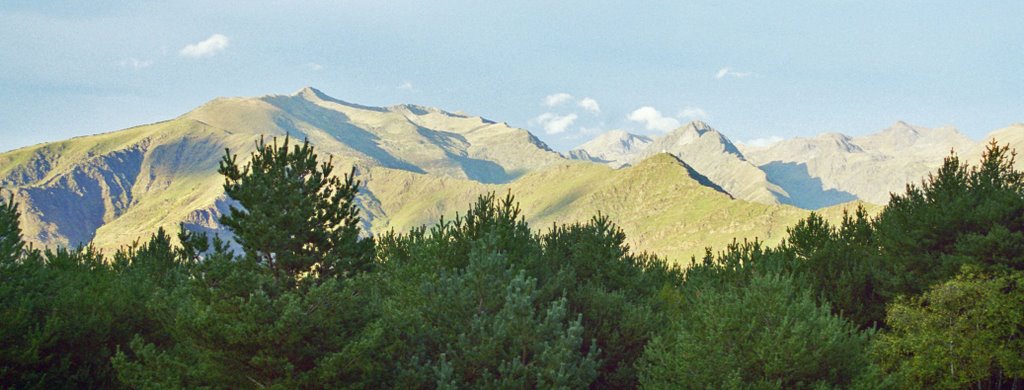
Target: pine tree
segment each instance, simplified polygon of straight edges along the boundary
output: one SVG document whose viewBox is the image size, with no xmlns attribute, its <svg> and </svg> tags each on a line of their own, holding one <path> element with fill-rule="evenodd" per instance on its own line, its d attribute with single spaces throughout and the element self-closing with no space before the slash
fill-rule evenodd
<svg viewBox="0 0 1024 390">
<path fill-rule="evenodd" d="M 318 388 L 324 374 L 321 365 L 326 357 L 344 353 L 352 334 L 374 319 L 364 294 L 357 292 L 361 277 L 349 277 L 368 269 L 373 261 L 373 241 L 359 239 L 358 212 L 354 199 L 359 187 L 352 174 L 336 178 L 330 160 L 320 163 L 309 142 L 293 146 L 287 137 L 281 145 L 259 141 L 250 161 L 241 167 L 228 150 L 219 169 L 225 177 L 225 192 L 238 203 L 219 221 L 230 229 L 245 252 L 240 258 L 233 255 L 215 236 L 211 243 L 204 233 L 184 232 L 179 235 L 182 247 L 171 250 L 166 234 L 153 238 L 165 248 L 159 252 L 177 257 L 189 275 L 172 287 L 151 300 L 152 309 L 167 318 L 164 334 L 140 334 L 112 360 L 120 379 L 131 387 L 182 388 L 210 387 L 217 388 Z M 152 256 L 147 262 L 134 265 L 161 270 L 167 261 L 161 256 Z"/>
<path fill-rule="evenodd" d="M 220 218 L 220 223 L 229 228 L 247 255 L 271 269 L 276 275 L 294 277 L 311 272 L 321 276 L 344 277 L 370 268 L 372 264 L 372 241 L 360 239 L 358 209 L 354 199 L 358 191 L 359 182 L 354 179 L 355 170 L 341 178 L 334 176 L 331 159 L 320 163 L 307 139 L 300 145 L 291 145 L 289 137 L 285 137 L 283 144 L 278 145 L 276 138 L 271 145 L 260 139 L 250 161 L 240 168 L 236 155 L 227 150 L 218 170 L 225 177 L 224 190 L 240 207 L 231 204 L 229 213 Z"/>
<path fill-rule="evenodd" d="M 19 223 L 20 214 L 18 210 L 18 205 L 14 202 L 12 193 L 6 202 L 0 197 L 0 264 L 15 260 L 21 255 L 24 248 L 24 242 L 22 236 L 22 232 Z"/>
<path fill-rule="evenodd" d="M 962 162 L 954 155 L 947 158 L 943 166 L 919 186 L 908 186 L 906 194 L 893 196 L 889 204 L 874 222 L 875 235 L 880 254 L 886 261 L 878 263 L 880 274 L 886 276 L 879 280 L 883 296 L 889 299 L 905 294 L 918 295 L 933 285 L 949 280 L 966 264 L 974 264 L 986 269 L 1024 269 L 1024 173 L 1014 169 L 1014 153 L 1007 147 L 992 142 L 988 146 L 978 166 L 971 166 Z"/>
<path fill-rule="evenodd" d="M 809 291 L 800 289 L 791 277 L 784 275 L 754 275 L 746 286 L 701 284 L 687 291 L 687 309 L 673 324 L 667 332 L 649 342 L 639 363 L 641 386 L 645 388 L 817 388 L 846 387 L 856 382 L 868 364 L 867 348 L 869 333 L 858 332 L 853 324 L 831 313 L 828 305 L 818 305 Z"/>
</svg>

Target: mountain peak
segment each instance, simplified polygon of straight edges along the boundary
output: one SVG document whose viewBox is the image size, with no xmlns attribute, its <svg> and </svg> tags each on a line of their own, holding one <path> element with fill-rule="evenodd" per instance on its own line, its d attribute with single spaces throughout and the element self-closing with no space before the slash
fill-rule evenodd
<svg viewBox="0 0 1024 390">
<path fill-rule="evenodd" d="M 735 199 L 735 198 L 720 186 L 702 174 L 676 155 L 669 153 L 662 152 L 653 155 L 642 160 L 630 169 L 639 170 L 656 170 L 662 172 L 665 168 L 674 169 L 681 168 L 685 170 L 688 176 L 702 186 L 707 187 Z"/>
<path fill-rule="evenodd" d="M 632 134 L 622 130 L 612 130 L 602 134 L 587 142 L 577 147 L 577 150 L 587 151 L 587 155 L 607 162 L 614 167 L 620 167 L 626 164 L 630 157 L 639 152 L 652 142 L 652 139 L 644 136 Z"/>
<path fill-rule="evenodd" d="M 334 98 L 311 86 L 306 86 L 293 94 L 292 97 L 299 98 L 311 102 L 329 102 L 342 104 L 352 106 L 360 106 L 358 105 L 354 105 Z"/>
<path fill-rule="evenodd" d="M 664 152 L 660 152 L 654 154 L 649 157 L 645 158 L 637 163 L 634 167 L 638 167 L 650 165 L 668 164 L 679 165 L 685 165 L 685 162 L 676 156 L 670 153 Z"/>
<path fill-rule="evenodd" d="M 927 132 L 929 129 L 922 127 L 912 125 L 904 121 L 897 121 L 887 128 L 881 131 L 879 134 L 884 134 L 894 136 L 915 137 L 920 136 L 923 132 Z"/>
<path fill-rule="evenodd" d="M 713 131 L 714 129 L 710 125 L 705 122 L 701 120 L 693 120 L 686 125 L 686 126 L 694 129 L 700 132 Z"/>
<path fill-rule="evenodd" d="M 624 130 L 618 129 L 613 129 L 615 130 L 610 130 L 598 136 L 598 138 L 628 138 L 632 135 Z"/>
<path fill-rule="evenodd" d="M 321 91 L 311 86 L 306 86 L 295 92 L 292 96 L 309 98 L 312 97 L 319 99 L 330 98 Z"/>
<path fill-rule="evenodd" d="M 742 159 L 743 155 L 735 145 L 723 134 L 722 134 L 703 121 L 695 120 L 673 131 L 662 138 L 660 143 L 666 145 L 674 145 L 678 146 L 696 143 L 713 144 L 718 145 L 725 151 L 737 155 Z"/>
</svg>

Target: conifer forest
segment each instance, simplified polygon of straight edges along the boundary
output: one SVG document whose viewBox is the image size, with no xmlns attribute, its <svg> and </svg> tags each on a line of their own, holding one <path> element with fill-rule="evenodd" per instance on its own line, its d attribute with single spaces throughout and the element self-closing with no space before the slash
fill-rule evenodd
<svg viewBox="0 0 1024 390">
<path fill-rule="evenodd" d="M 1014 169 L 1015 152 L 993 141 L 979 161 L 965 161 L 951 153 L 931 176 L 895 194 L 878 214 L 852 207 L 837 224 L 814 213 L 788 228 L 780 245 L 740 238 L 681 265 L 631 249 L 616 221 L 600 213 L 585 222 L 546 226 L 528 226 L 513 192 L 480 196 L 456 217 L 410 230 L 371 235 L 363 230 L 356 197 L 362 185 L 358 173 L 319 155 L 310 143 L 285 138 L 258 141 L 252 155 L 225 153 L 218 167 L 231 209 L 218 219 L 231 235 L 192 230 L 160 231 L 112 253 L 84 247 L 39 248 L 25 242 L 14 197 L 0 202 L 0 388 L 34 389 L 299 388 L 436 389 L 486 388 L 815 389 L 1024 389 L 1024 172 Z"/>
</svg>

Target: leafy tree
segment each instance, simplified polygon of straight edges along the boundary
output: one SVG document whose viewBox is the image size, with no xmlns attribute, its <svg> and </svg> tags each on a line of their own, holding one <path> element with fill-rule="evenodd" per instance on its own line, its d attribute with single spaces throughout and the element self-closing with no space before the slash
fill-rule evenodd
<svg viewBox="0 0 1024 390">
<path fill-rule="evenodd" d="M 229 213 L 220 218 L 220 223 L 229 228 L 247 255 L 269 268 L 276 274 L 293 278 L 312 272 L 322 276 L 347 277 L 372 267 L 372 241 L 359 239 L 358 209 L 354 199 L 360 183 L 354 179 L 354 170 L 341 179 L 334 175 L 331 160 L 319 162 L 313 148 L 306 139 L 301 145 L 291 145 L 288 136 L 280 146 L 275 138 L 272 144 L 266 144 L 262 138 L 258 141 L 249 161 L 240 167 L 236 156 L 227 150 L 218 170 L 225 178 L 224 188 L 228 196 L 237 202 L 240 207 L 231 204 Z"/>
<path fill-rule="evenodd" d="M 989 388 L 1018 387 L 1024 380 L 1024 313 L 1024 273 L 1017 271 L 995 275 L 980 272 L 976 267 L 968 266 L 954 279 L 935 286 L 922 295 L 897 300 L 889 309 L 887 319 L 892 331 L 884 333 L 876 340 L 874 349 L 883 369 L 891 373 L 902 388 Z"/>
</svg>

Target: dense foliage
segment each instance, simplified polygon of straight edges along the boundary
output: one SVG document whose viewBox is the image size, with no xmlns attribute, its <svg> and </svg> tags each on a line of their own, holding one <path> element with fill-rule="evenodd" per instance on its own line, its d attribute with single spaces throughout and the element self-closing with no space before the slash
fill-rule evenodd
<svg viewBox="0 0 1024 390">
<path fill-rule="evenodd" d="M 355 197 L 359 184 L 352 175 L 335 176 L 330 161 L 320 161 L 309 144 L 294 145 L 286 138 L 282 144 L 262 142 L 244 165 L 229 150 L 219 167 L 233 205 L 220 222 L 231 232 L 230 239 L 182 230 L 175 238 L 163 231 L 108 256 L 86 248 L 41 251 L 24 245 L 13 197 L 0 204 L 0 387 L 31 388 L 801 388 L 1015 388 L 1024 384 L 1024 175 L 1013 169 L 1013 152 L 992 143 L 979 166 L 965 165 L 952 155 L 933 176 L 897 195 L 877 217 L 856 208 L 835 226 L 814 214 L 792 227 L 784 243 L 770 248 L 756 241 L 738 243 L 695 260 L 685 271 L 651 255 L 630 252 L 624 233 L 605 216 L 539 231 L 529 227 L 512 197 L 483 196 L 461 216 L 426 227 L 368 238 L 360 233 Z"/>
</svg>

